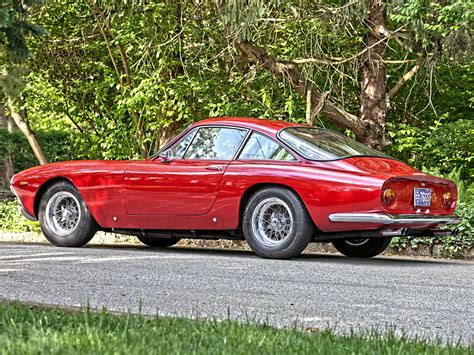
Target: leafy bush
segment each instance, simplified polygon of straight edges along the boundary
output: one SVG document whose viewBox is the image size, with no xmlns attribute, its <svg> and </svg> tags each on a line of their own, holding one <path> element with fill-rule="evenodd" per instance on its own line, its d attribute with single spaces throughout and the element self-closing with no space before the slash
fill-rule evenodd
<svg viewBox="0 0 474 355">
<path fill-rule="evenodd" d="M 425 168 L 438 173 L 434 175 L 447 175 L 454 169 L 462 169 L 462 178 L 469 179 L 471 184 L 474 173 L 474 141 L 472 138 L 474 135 L 474 120 L 468 119 L 461 119 L 454 122 L 444 123 L 448 116 L 446 115 L 435 121 L 430 127 L 424 127 L 420 128 L 403 123 L 395 124 L 390 124 L 390 130 L 389 135 L 393 143 L 387 147 L 387 152 L 392 155 L 420 169 Z"/>
<path fill-rule="evenodd" d="M 0 231 L 17 232 L 40 232 L 39 224 L 27 220 L 21 213 L 19 207 L 19 203 L 15 200 L 7 200 L 5 201 L 0 201 Z"/>
</svg>

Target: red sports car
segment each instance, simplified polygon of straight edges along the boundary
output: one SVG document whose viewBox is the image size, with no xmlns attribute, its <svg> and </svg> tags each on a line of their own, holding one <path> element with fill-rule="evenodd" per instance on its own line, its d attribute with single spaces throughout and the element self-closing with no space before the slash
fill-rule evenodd
<svg viewBox="0 0 474 355">
<path fill-rule="evenodd" d="M 287 122 L 245 118 L 219 118 L 204 120 L 193 124 L 165 147 L 149 159 L 132 161 L 75 161 L 54 163 L 26 170 L 14 176 L 11 181 L 12 190 L 21 202 L 23 214 L 31 220 L 39 220 L 44 236 L 54 245 L 77 247 L 89 242 L 97 230 L 134 235 L 147 246 L 170 247 L 182 238 L 231 239 L 245 239 L 256 254 L 270 258 L 290 258 L 299 255 L 310 242 L 332 242 L 341 253 L 353 257 L 371 257 L 379 254 L 388 246 L 393 236 L 438 235 L 450 233 L 439 228 L 445 225 L 460 223 L 460 218 L 452 215 L 456 205 L 457 191 L 454 182 L 425 174 L 405 164 L 333 131 Z"/>
</svg>

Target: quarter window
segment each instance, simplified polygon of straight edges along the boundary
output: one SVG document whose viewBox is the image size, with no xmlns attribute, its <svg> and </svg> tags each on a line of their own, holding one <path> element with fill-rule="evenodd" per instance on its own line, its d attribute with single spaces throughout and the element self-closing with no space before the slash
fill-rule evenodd
<svg viewBox="0 0 474 355">
<path fill-rule="evenodd" d="M 194 129 L 193 129 L 189 132 L 176 144 L 171 148 L 169 149 L 170 155 L 170 157 L 174 159 L 181 159 L 186 150 L 192 140 L 193 137 L 197 130 L 197 128 Z"/>
<path fill-rule="evenodd" d="M 295 159 L 288 151 L 277 143 L 261 134 L 253 132 L 250 137 L 242 151 L 238 159 L 257 160 L 278 160 L 291 161 Z"/>
<path fill-rule="evenodd" d="M 248 130 L 233 128 L 205 127 L 207 128 L 200 128 L 194 137 L 191 144 L 185 154 L 184 159 L 198 159 L 221 160 L 231 160 L 241 143 Z"/>
</svg>

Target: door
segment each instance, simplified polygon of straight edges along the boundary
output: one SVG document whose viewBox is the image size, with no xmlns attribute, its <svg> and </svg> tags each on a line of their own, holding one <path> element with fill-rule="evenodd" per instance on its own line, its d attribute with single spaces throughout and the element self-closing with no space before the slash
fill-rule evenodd
<svg viewBox="0 0 474 355">
<path fill-rule="evenodd" d="M 127 168 L 124 178 L 124 196 L 127 213 L 131 215 L 203 215 L 210 211 L 216 199 L 226 167 L 233 158 L 247 133 L 245 129 L 226 127 L 210 127 L 207 126 L 193 129 L 169 149 L 169 161 L 159 159 L 140 161 L 132 164 Z"/>
</svg>

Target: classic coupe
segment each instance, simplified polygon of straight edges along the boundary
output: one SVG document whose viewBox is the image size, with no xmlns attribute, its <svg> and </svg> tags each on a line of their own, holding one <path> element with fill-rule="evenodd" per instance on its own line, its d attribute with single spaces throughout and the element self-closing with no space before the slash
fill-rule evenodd
<svg viewBox="0 0 474 355">
<path fill-rule="evenodd" d="M 169 247 L 182 238 L 227 239 L 245 239 L 255 254 L 268 258 L 291 258 L 300 254 L 310 242 L 331 242 L 338 251 L 349 257 L 373 257 L 385 250 L 394 236 L 441 236 L 451 233 L 442 226 L 459 223 L 461 218 L 453 216 L 458 190 L 453 182 L 423 173 L 399 161 L 333 131 L 300 124 L 259 119 L 230 117 L 207 119 L 193 124 L 153 156 L 144 160 L 118 161 L 74 161 L 54 163 L 32 168 L 16 174 L 11 181 L 11 189 L 20 201 L 23 215 L 30 220 L 39 220 L 43 234 L 53 245 L 79 247 L 89 242 L 98 230 L 135 236 L 146 245 L 153 247 Z"/>
</svg>

